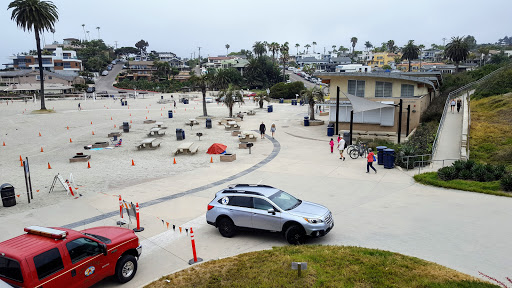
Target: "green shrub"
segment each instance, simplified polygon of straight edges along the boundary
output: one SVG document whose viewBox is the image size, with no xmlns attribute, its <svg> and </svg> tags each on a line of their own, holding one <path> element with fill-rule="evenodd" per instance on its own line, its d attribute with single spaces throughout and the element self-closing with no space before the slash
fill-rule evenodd
<svg viewBox="0 0 512 288">
<path fill-rule="evenodd" d="M 485 182 L 485 176 L 487 173 L 487 172 L 484 165 L 478 163 L 474 165 L 471 170 L 472 174 L 472 179 L 475 181 Z"/>
<path fill-rule="evenodd" d="M 455 161 L 452 165 L 455 169 L 458 174 L 462 171 L 465 170 L 465 162 L 467 162 L 462 160 L 459 160 Z"/>
<path fill-rule="evenodd" d="M 503 176 L 500 181 L 501 189 L 502 187 L 503 191 L 512 191 L 512 174 L 507 174 Z"/>
<path fill-rule="evenodd" d="M 502 164 L 498 165 L 496 165 L 495 168 L 494 172 L 494 176 L 496 180 L 499 180 L 505 175 L 506 171 L 506 166 Z"/>
<path fill-rule="evenodd" d="M 470 170 L 461 170 L 459 174 L 459 178 L 465 180 L 470 180 L 472 178 L 472 174 Z"/>
<path fill-rule="evenodd" d="M 296 82 L 289 83 L 285 83 L 281 82 L 276 84 L 270 88 L 270 97 L 276 99 L 284 98 L 285 99 L 295 99 L 297 93 L 299 96 L 301 91 L 305 89 L 304 83 L 301 81 L 294 81 Z"/>
<path fill-rule="evenodd" d="M 471 170 L 476 163 L 474 160 L 469 160 L 465 161 L 465 170 Z"/>
<path fill-rule="evenodd" d="M 439 178 L 445 181 L 448 181 L 456 179 L 458 175 L 454 167 L 452 166 L 447 166 L 438 170 L 438 174 Z"/>
</svg>

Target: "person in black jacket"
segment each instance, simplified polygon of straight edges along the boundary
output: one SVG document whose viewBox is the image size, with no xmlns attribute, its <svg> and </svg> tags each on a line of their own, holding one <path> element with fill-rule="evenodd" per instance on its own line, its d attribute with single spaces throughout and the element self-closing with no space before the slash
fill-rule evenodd
<svg viewBox="0 0 512 288">
<path fill-rule="evenodd" d="M 263 121 L 260 125 L 259 129 L 261 137 L 261 139 L 263 139 L 265 135 L 266 127 Z"/>
</svg>

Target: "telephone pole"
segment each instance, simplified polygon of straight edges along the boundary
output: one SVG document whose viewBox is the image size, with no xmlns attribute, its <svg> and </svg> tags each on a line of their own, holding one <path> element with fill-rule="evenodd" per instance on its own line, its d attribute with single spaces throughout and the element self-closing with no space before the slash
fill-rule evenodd
<svg viewBox="0 0 512 288">
<path fill-rule="evenodd" d="M 199 51 L 198 57 L 199 61 L 199 68 L 201 68 L 201 62 L 200 51 L 202 47 L 198 47 Z"/>
</svg>

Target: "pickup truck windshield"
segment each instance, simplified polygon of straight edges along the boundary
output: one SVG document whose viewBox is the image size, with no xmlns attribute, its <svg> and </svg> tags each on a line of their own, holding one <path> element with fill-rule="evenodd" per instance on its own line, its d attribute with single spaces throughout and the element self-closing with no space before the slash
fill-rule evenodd
<svg viewBox="0 0 512 288">
<path fill-rule="evenodd" d="M 293 209 L 298 206 L 299 206 L 302 201 L 298 199 L 283 191 L 279 191 L 269 197 L 270 200 L 272 201 L 282 209 L 285 210 L 289 210 Z"/>
<path fill-rule="evenodd" d="M 15 260 L 14 260 L 0 256 L 0 277 L 20 282 L 23 282 L 22 272 L 21 271 L 20 264 Z"/>
</svg>

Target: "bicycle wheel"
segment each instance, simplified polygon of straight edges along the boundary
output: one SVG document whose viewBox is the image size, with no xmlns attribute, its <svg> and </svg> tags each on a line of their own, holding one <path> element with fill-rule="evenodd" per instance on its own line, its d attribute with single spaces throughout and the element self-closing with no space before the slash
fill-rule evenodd
<svg viewBox="0 0 512 288">
<path fill-rule="evenodd" d="M 359 157 L 359 153 L 358 149 L 352 149 L 351 151 L 350 149 L 349 156 L 353 159 L 357 159 Z"/>
<path fill-rule="evenodd" d="M 353 149 L 357 149 L 358 148 L 354 145 L 350 145 L 345 149 L 348 154 L 350 154 L 350 153 Z"/>
</svg>

